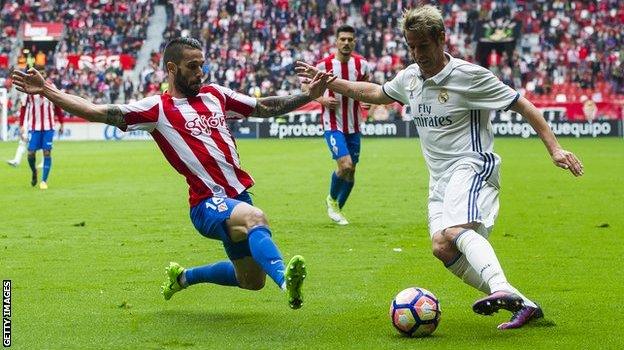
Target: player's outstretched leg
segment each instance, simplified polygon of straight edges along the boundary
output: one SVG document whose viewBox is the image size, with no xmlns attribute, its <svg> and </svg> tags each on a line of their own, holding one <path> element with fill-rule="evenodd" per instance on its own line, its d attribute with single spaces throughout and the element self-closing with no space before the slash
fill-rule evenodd
<svg viewBox="0 0 624 350">
<path fill-rule="evenodd" d="M 508 310 L 515 313 L 523 307 L 523 301 L 521 297 L 513 293 L 502 291 L 498 291 L 476 301 L 473 305 L 473 312 L 484 315 L 490 315 L 502 309 Z"/>
<path fill-rule="evenodd" d="M 509 322 L 502 323 L 497 328 L 501 330 L 520 328 L 530 321 L 538 319 L 544 316 L 542 309 L 537 304 L 536 307 L 528 306 L 524 306 L 518 311 L 514 313 Z"/>
<path fill-rule="evenodd" d="M 489 315 L 501 309 L 504 309 L 515 313 L 521 309 L 524 305 L 535 306 L 533 302 L 529 300 L 509 284 L 493 249 L 489 242 L 475 231 L 471 229 L 465 229 L 455 236 L 454 240 L 458 250 L 464 254 L 467 260 L 475 271 L 478 271 L 482 279 L 488 284 L 491 294 L 475 302 L 473 306 L 474 311 L 480 314 Z"/>
<path fill-rule="evenodd" d="M 272 235 L 268 225 L 268 220 L 264 214 L 260 209 L 243 202 L 238 202 L 234 207 L 228 223 L 229 227 L 247 227 L 246 235 L 249 253 L 255 265 L 274 281 L 279 288 L 287 292 L 289 303 L 292 309 L 300 308 L 303 302 L 301 290 L 306 274 L 305 263 L 302 257 L 298 256 L 293 257 L 286 268 L 281 254 L 275 243 L 272 239 Z M 239 241 L 241 230 L 230 230 L 230 237 L 235 241 Z M 261 289 L 264 284 L 262 280 L 262 284 L 255 285 Z"/>
<path fill-rule="evenodd" d="M 297 255 L 290 260 L 287 266 L 285 275 L 286 279 L 286 284 L 289 306 L 293 309 L 298 309 L 302 307 L 303 303 L 303 298 L 302 287 L 307 274 L 304 257 Z"/>
<path fill-rule="evenodd" d="M 178 279 L 180 275 L 184 273 L 185 269 L 176 262 L 170 262 L 170 264 L 165 268 L 165 272 L 167 277 L 166 281 L 162 284 L 161 288 L 161 292 L 166 300 L 170 300 L 173 295 L 177 292 L 181 291 L 185 287 L 182 287 Z"/>
</svg>

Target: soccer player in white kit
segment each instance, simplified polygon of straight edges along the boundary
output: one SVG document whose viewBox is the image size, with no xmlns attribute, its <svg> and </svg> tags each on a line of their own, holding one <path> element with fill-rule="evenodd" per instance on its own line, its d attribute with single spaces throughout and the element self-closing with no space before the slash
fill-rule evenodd
<svg viewBox="0 0 624 350">
<path fill-rule="evenodd" d="M 499 329 L 519 328 L 531 320 L 543 317 L 541 308 L 523 295 L 508 282 L 494 251 L 487 239 L 498 213 L 499 171 L 501 159 L 493 150 L 493 135 L 488 115 L 491 110 L 510 109 L 519 113 L 530 123 L 544 143 L 555 165 L 568 170 L 575 176 L 583 175 L 582 164 L 573 153 L 563 150 L 539 111 L 532 103 L 501 82 L 487 69 L 450 56 L 444 52 L 445 36 L 444 23 L 440 11 L 433 6 L 425 5 L 404 12 L 401 25 L 411 55 L 415 63 L 400 71 L 394 79 L 381 86 L 369 83 L 337 79 L 328 85 L 329 89 L 361 101 L 374 104 L 386 104 L 395 101 L 409 105 L 420 137 L 421 145 L 430 175 L 428 215 L 433 254 L 444 263 L 448 270 L 470 285 L 489 295 L 474 302 L 473 309 L 476 313 L 488 315 L 505 308 L 513 313 L 510 321 L 499 325 Z M 315 67 L 298 61 L 296 70 L 301 77 L 309 78 L 316 73 Z"/>
<path fill-rule="evenodd" d="M 166 269 L 167 279 L 160 290 L 167 301 L 176 293 L 194 284 L 209 283 L 252 290 L 263 289 L 267 274 L 287 295 L 290 308 L 297 309 L 303 305 L 302 285 L 306 275 L 305 260 L 296 254 L 285 267 L 280 251 L 273 241 L 266 214 L 254 205 L 247 191 L 254 183 L 252 177 L 242 169 L 235 142 L 225 119 L 251 117 L 266 118 L 287 113 L 320 96 L 325 90 L 328 81 L 335 78 L 328 73 L 320 73 L 313 79 L 305 93 L 276 97 L 252 98 L 215 84 L 202 85 L 204 57 L 201 42 L 191 38 L 175 38 L 167 44 L 163 56 L 169 87 L 167 92 L 124 105 L 96 105 L 80 97 L 62 92 L 45 80 L 34 68 L 26 72 L 14 71 L 13 78 L 16 88 L 31 95 L 40 94 L 65 110 L 90 121 L 109 124 L 124 130 L 144 130 L 150 132 L 166 159 L 186 180 L 189 185 L 190 218 L 197 231 L 205 237 L 221 241 L 229 259 L 211 264 L 185 269 L 173 261 Z"/>
</svg>

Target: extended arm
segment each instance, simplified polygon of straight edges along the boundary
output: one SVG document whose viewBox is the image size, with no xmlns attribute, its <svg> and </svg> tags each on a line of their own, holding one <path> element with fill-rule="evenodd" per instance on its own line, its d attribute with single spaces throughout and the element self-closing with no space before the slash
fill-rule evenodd
<svg viewBox="0 0 624 350">
<path fill-rule="evenodd" d="M 387 96 L 383 91 L 381 86 L 370 82 L 358 81 L 357 82 L 336 78 L 326 86 L 331 90 L 359 101 L 374 104 L 388 104 L 394 102 L 394 100 Z M 317 68 L 304 62 L 297 61 L 295 70 L 300 77 L 308 78 L 318 72 Z"/>
<path fill-rule="evenodd" d="M 36 69 L 31 69 L 27 72 L 13 71 L 13 80 L 17 90 L 30 94 L 41 94 L 51 101 L 55 105 L 60 107 L 71 114 L 76 115 L 93 122 L 98 122 L 119 127 L 123 129 L 126 125 L 123 115 L 120 109 L 117 105 L 98 105 L 78 96 L 65 93 L 56 88 L 53 84 L 46 82 L 41 74 Z"/>
<path fill-rule="evenodd" d="M 289 112 L 321 96 L 325 90 L 329 81 L 330 82 L 336 78 L 329 73 L 317 72 L 309 83 L 307 91 L 301 94 L 284 96 L 274 96 L 257 99 L 256 107 L 250 116 L 253 117 L 267 118 L 281 115 Z"/>
<path fill-rule="evenodd" d="M 530 101 L 521 96 L 518 101 L 511 107 L 512 110 L 522 115 L 534 129 L 544 144 L 552 159 L 554 164 L 564 169 L 569 169 L 572 174 L 576 176 L 583 176 L 583 165 L 574 154 L 563 149 L 558 142 L 554 134 L 540 112 Z"/>
<path fill-rule="evenodd" d="M 251 116 L 254 117 L 267 118 L 282 115 L 298 108 L 311 101 L 312 99 L 308 93 L 302 93 L 302 94 L 282 96 L 273 96 L 257 99 L 257 104 Z"/>
</svg>

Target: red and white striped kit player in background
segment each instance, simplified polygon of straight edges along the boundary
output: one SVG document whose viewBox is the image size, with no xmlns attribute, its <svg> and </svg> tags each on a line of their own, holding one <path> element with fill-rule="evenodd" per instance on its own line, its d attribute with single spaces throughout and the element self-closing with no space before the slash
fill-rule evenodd
<svg viewBox="0 0 624 350">
<path fill-rule="evenodd" d="M 324 135 L 331 154 L 337 165 L 337 169 L 332 172 L 329 194 L 326 198 L 328 216 L 338 225 L 347 225 L 348 223 L 342 211 L 354 185 L 354 176 L 356 165 L 359 161 L 360 149 L 360 135 L 361 107 L 369 108 L 367 104 L 361 106 L 361 102 L 334 92 L 328 89 L 323 96 L 316 100 L 322 104 L 322 123 L 325 131 Z M 353 52 L 356 43 L 355 36 L 355 29 L 348 25 L 341 25 L 336 31 L 336 53 L 326 57 L 316 64 L 317 70 L 325 72 L 332 72 L 336 77 L 351 81 L 369 81 L 369 69 L 367 61 Z"/>
<path fill-rule="evenodd" d="M 116 126 L 123 130 L 145 130 L 150 132 L 166 158 L 175 169 L 186 178 L 189 185 L 190 217 L 195 227 L 202 235 L 222 242 L 229 260 L 187 269 L 172 261 L 166 269 L 167 279 L 160 290 L 167 301 L 175 294 L 190 285 L 200 283 L 210 283 L 256 290 L 263 288 L 267 274 L 282 290 L 286 291 L 290 308 L 297 309 L 303 305 L 302 286 L 306 273 L 303 257 L 295 255 L 285 267 L 281 254 L 273 241 L 265 214 L 253 204 L 247 189 L 253 185 L 253 178 L 242 169 L 234 140 L 225 122 L 229 118 L 259 117 L 264 118 L 285 114 L 322 95 L 328 83 L 336 79 L 331 74 L 320 72 L 312 79 L 304 93 L 278 97 L 252 98 L 214 84 L 202 86 L 204 56 L 201 42 L 191 38 L 176 38 L 167 44 L 163 56 L 169 90 L 161 96 L 153 96 L 125 105 L 96 105 L 80 97 L 63 93 L 50 84 L 34 69 L 25 73 L 16 70 L 13 76 L 15 85 L 18 90 L 32 94 L 41 94 L 70 113 L 81 116 L 88 120 Z"/>
<path fill-rule="evenodd" d="M 55 129 L 55 123 L 57 119 L 60 124 L 59 133 L 62 133 L 64 117 L 63 110 L 45 97 L 40 95 L 26 95 L 22 102 L 22 106 L 20 110 L 20 131 L 28 131 L 30 139 L 28 145 L 28 153 L 27 157 L 31 172 L 31 185 L 34 186 L 38 183 L 38 172 L 36 166 L 36 154 L 37 150 L 42 149 L 43 153 L 43 174 L 39 185 L 40 189 L 44 190 L 48 189 L 48 179 L 52 165 L 52 160 L 51 153 Z M 42 67 L 38 67 L 40 74 L 45 77 L 45 72 Z"/>
<path fill-rule="evenodd" d="M 27 95 L 24 103 L 20 109 L 20 127 L 22 127 L 29 131 L 42 131 L 55 130 L 57 120 L 62 125 L 64 118 L 63 110 L 60 107 L 56 106 L 50 101 L 44 97 L 39 95 Z"/>
</svg>

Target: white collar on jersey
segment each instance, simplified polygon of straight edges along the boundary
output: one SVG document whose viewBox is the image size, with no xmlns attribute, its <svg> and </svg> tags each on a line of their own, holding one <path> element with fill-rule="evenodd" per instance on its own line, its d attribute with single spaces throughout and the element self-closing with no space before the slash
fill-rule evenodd
<svg viewBox="0 0 624 350">
<path fill-rule="evenodd" d="M 448 58 L 448 62 L 441 71 L 434 76 L 430 78 L 436 85 L 439 85 L 441 81 L 445 78 L 450 74 L 454 67 L 454 59 L 451 55 L 444 51 L 444 55 Z M 421 73 L 420 69 L 416 63 L 416 69 L 417 71 L 411 82 L 408 87 L 408 90 L 414 90 L 416 87 L 419 81 L 422 82 L 425 80 Z"/>
</svg>

